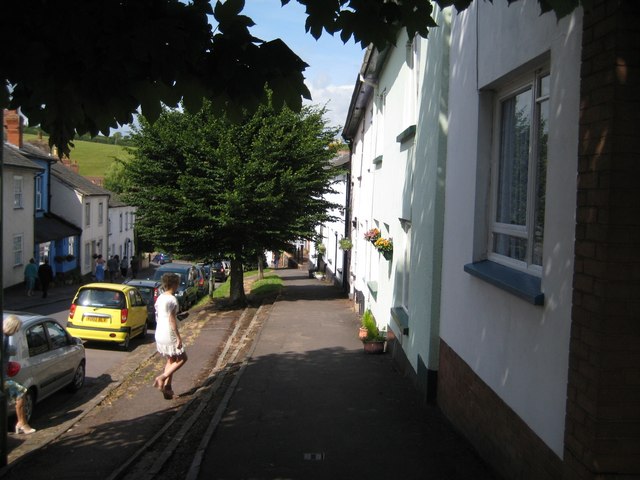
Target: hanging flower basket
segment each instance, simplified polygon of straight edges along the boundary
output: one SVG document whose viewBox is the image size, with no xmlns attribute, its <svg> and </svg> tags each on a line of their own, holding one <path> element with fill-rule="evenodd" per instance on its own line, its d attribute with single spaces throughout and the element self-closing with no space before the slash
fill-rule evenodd
<svg viewBox="0 0 640 480">
<path fill-rule="evenodd" d="M 364 239 L 371 242 L 371 243 L 375 243 L 380 237 L 380 233 L 379 229 L 375 228 L 373 228 L 369 230 L 364 234 Z"/>
<path fill-rule="evenodd" d="M 383 254 L 384 258 L 387 260 L 391 260 L 393 253 L 393 242 L 391 238 L 384 238 L 380 237 L 375 241 L 374 245 L 379 252 Z"/>
<path fill-rule="evenodd" d="M 349 250 L 353 247 L 351 239 L 347 238 L 341 238 L 339 241 L 339 248 L 342 250 Z"/>
</svg>

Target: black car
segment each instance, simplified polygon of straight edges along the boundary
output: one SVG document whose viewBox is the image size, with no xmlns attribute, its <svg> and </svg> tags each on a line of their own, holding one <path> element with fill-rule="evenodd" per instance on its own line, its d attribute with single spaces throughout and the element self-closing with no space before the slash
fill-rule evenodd
<svg viewBox="0 0 640 480">
<path fill-rule="evenodd" d="M 147 326 L 154 326 L 156 321 L 155 316 L 155 302 L 160 294 L 161 284 L 159 280 L 144 280 L 130 279 L 123 283 L 137 287 L 141 294 L 147 305 L 147 313 L 148 311 L 147 322 Z"/>
<path fill-rule="evenodd" d="M 225 282 L 230 274 L 230 265 L 228 261 L 217 261 L 213 262 L 212 269 L 215 280 L 221 282 Z"/>
<path fill-rule="evenodd" d="M 179 304 L 181 312 L 187 310 L 197 302 L 200 297 L 199 285 L 198 285 L 200 274 L 195 265 L 187 263 L 177 263 L 173 263 L 163 265 L 156 269 L 153 280 L 160 282 L 163 274 L 168 273 L 172 273 L 177 274 L 180 278 L 180 284 L 175 294 Z"/>
</svg>

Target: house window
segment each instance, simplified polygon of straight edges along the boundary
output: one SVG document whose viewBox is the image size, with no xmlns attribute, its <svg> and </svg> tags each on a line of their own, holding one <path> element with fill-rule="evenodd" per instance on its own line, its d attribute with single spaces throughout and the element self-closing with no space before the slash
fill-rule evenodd
<svg viewBox="0 0 640 480">
<path fill-rule="evenodd" d="M 129 226 L 129 213 L 127 212 L 125 212 L 125 223 L 124 221 L 125 226 L 125 230 L 128 230 Z"/>
<path fill-rule="evenodd" d="M 98 225 L 103 225 L 104 217 L 104 204 L 103 202 L 99 202 L 98 213 Z"/>
<path fill-rule="evenodd" d="M 42 176 L 36 176 L 35 179 L 35 206 L 36 210 L 42 210 L 42 189 L 43 181 Z"/>
<path fill-rule="evenodd" d="M 19 209 L 23 208 L 23 176 L 14 176 L 13 179 L 14 201 L 14 209 Z"/>
<path fill-rule="evenodd" d="M 23 265 L 23 234 L 14 234 L 13 239 L 13 252 L 14 266 Z"/>
<path fill-rule="evenodd" d="M 527 82 L 498 96 L 497 111 L 496 167 L 494 171 L 493 204 L 489 258 L 500 263 L 537 274 L 541 273 L 544 225 L 549 105 L 549 73 L 536 73 Z"/>
<path fill-rule="evenodd" d="M 85 242 L 84 252 L 84 256 L 83 263 L 85 271 L 91 269 L 91 263 L 92 259 L 91 250 L 91 245 L 88 241 L 86 244 Z"/>
<path fill-rule="evenodd" d="M 119 231 L 122 232 L 123 230 L 123 216 L 121 212 L 119 215 Z"/>
<path fill-rule="evenodd" d="M 69 237 L 68 239 L 68 243 L 67 254 L 70 255 L 75 255 L 75 237 Z"/>
<path fill-rule="evenodd" d="M 86 203 L 85 206 L 85 224 L 86 226 L 90 226 L 91 224 L 91 207 L 90 203 Z"/>
</svg>

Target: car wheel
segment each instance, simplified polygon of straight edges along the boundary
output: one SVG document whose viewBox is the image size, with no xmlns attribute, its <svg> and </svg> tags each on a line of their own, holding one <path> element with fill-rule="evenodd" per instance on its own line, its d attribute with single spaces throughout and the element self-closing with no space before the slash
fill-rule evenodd
<svg viewBox="0 0 640 480">
<path fill-rule="evenodd" d="M 84 362 L 81 362 L 75 371 L 74 376 L 72 382 L 68 385 L 67 389 L 72 393 L 78 391 L 84 384 L 86 371 Z"/>
<path fill-rule="evenodd" d="M 144 324 L 141 336 L 143 339 L 146 338 L 146 337 L 148 333 L 148 325 L 146 321 L 145 324 Z"/>
<path fill-rule="evenodd" d="M 128 351 L 130 346 L 130 342 L 131 338 L 130 333 L 127 333 L 127 334 L 122 344 L 120 344 L 120 348 L 124 351 Z"/>
<path fill-rule="evenodd" d="M 23 399 L 24 405 L 24 413 L 28 423 L 33 414 L 35 405 L 35 393 L 33 389 L 29 389 L 24 395 Z"/>
</svg>

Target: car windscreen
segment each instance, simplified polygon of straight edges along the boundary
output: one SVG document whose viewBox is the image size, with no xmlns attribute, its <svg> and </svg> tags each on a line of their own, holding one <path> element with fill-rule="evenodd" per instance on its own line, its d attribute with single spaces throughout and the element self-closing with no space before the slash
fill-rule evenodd
<svg viewBox="0 0 640 480">
<path fill-rule="evenodd" d="M 151 287 L 143 287 L 139 286 L 137 287 L 141 295 L 147 304 L 153 304 L 153 290 L 155 290 Z"/>
<path fill-rule="evenodd" d="M 180 285 L 184 285 L 185 283 L 184 278 L 185 278 L 182 272 L 166 270 L 156 270 L 155 274 L 154 275 L 154 280 L 156 280 L 160 281 L 163 275 L 167 273 L 169 273 L 177 275 L 180 279 Z"/>
<path fill-rule="evenodd" d="M 81 290 L 75 303 L 78 305 L 83 306 L 120 309 L 126 308 L 126 301 L 123 293 L 119 291 L 100 289 L 85 289 Z"/>
</svg>

